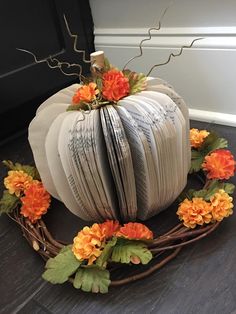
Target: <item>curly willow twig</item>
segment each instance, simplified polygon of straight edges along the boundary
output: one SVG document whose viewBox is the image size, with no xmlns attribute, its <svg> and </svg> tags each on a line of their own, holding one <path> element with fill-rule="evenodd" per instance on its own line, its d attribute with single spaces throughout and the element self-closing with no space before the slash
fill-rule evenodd
<svg viewBox="0 0 236 314">
<path fill-rule="evenodd" d="M 205 38 L 197 38 L 193 40 L 190 45 L 185 45 L 181 47 L 179 52 L 175 54 L 176 53 L 171 52 L 168 58 L 166 62 L 165 60 L 165 62 L 153 65 L 149 72 L 147 74 L 148 77 L 150 74 L 154 69 L 154 68 L 168 64 L 171 60 L 172 57 L 176 57 L 181 55 L 182 54 L 184 49 L 187 48 L 191 48 L 196 41 L 204 39 Z"/>
<path fill-rule="evenodd" d="M 85 51 L 83 50 L 78 50 L 77 47 L 77 43 L 78 35 L 72 34 L 69 27 L 67 20 L 65 15 L 63 15 L 65 24 L 67 29 L 67 31 L 70 37 L 73 38 L 74 42 L 73 43 L 73 49 L 75 52 L 82 53 L 82 59 L 84 63 L 91 63 L 91 61 L 90 60 L 86 60 L 85 55 Z"/>
<path fill-rule="evenodd" d="M 50 56 L 46 58 L 42 59 L 38 59 L 35 54 L 30 51 L 26 50 L 27 49 L 15 48 L 18 50 L 29 54 L 33 56 L 35 63 L 39 64 L 40 63 L 47 63 L 48 67 L 52 69 L 58 68 L 64 75 L 69 76 L 75 76 L 79 77 L 81 83 L 85 77 L 82 74 L 82 70 L 83 70 L 81 65 L 77 63 L 62 62 L 57 59 L 57 58 Z M 83 50 L 78 50 L 76 46 L 77 46 L 77 42 L 78 36 L 71 33 L 68 23 L 66 19 L 65 15 L 63 15 L 67 31 L 70 37 L 73 38 L 73 49 L 75 52 L 82 53 L 82 59 L 84 63 L 91 63 L 91 61 L 90 60 L 86 60 L 85 55 L 85 51 Z M 79 69 L 79 73 L 75 72 L 69 73 L 65 72 L 65 68 L 68 69 L 73 67 L 78 67 Z"/>
<path fill-rule="evenodd" d="M 141 41 L 139 45 L 139 47 L 140 53 L 137 55 L 129 59 L 124 66 L 123 69 L 124 70 L 126 69 L 127 65 L 135 59 L 141 57 L 143 54 L 143 50 L 142 46 L 144 42 L 151 40 L 152 37 L 151 32 L 152 31 L 156 30 L 157 31 L 161 29 L 161 27 L 162 21 L 168 10 L 174 2 L 174 0 L 169 3 L 169 4 L 164 10 L 161 15 L 160 20 L 158 22 L 158 27 L 152 27 L 148 29 L 148 35 L 149 37 L 142 40 Z"/>
<path fill-rule="evenodd" d="M 43 63 L 47 63 L 48 67 L 52 69 L 58 68 L 64 75 L 69 76 L 78 76 L 81 82 L 83 77 L 82 72 L 82 66 L 79 64 L 73 63 L 71 64 L 67 62 L 62 62 L 55 58 L 52 58 L 52 56 L 42 59 L 38 59 L 35 54 L 30 51 L 26 50 L 27 49 L 15 48 L 18 50 L 29 54 L 32 55 L 36 64 Z M 66 68 L 77 67 L 79 68 L 79 73 L 75 72 L 70 73 L 66 73 L 62 67 L 65 66 Z M 50 64 L 49 60 L 52 62 L 56 62 L 56 65 Z"/>
</svg>

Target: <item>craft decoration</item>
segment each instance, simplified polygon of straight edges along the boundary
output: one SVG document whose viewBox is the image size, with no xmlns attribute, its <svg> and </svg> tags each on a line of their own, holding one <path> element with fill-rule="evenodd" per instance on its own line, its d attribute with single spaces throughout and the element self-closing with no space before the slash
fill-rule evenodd
<svg viewBox="0 0 236 314">
<path fill-rule="evenodd" d="M 85 52 L 77 49 L 77 36 L 72 33 L 65 18 L 65 24 L 69 35 L 73 40 L 74 51 L 82 54 L 83 62 L 91 64 L 91 78 L 85 78 L 82 74 L 82 65 L 59 61 L 51 56 L 45 59 L 38 59 L 33 53 L 23 49 L 18 49 L 32 55 L 36 63 L 45 63 L 51 68 L 59 69 L 64 75 L 76 75 L 79 79 L 81 84 L 75 84 L 53 95 L 38 108 L 36 115 L 29 128 L 29 139 L 37 168 L 8 161 L 2 162 L 9 169 L 4 182 L 5 188 L 0 204 L 0 214 L 5 213 L 21 227 L 24 236 L 35 251 L 39 253 L 46 262 L 43 278 L 53 284 L 60 284 L 70 281 L 75 288 L 86 292 L 107 293 L 110 286 L 117 286 L 141 279 L 151 274 L 175 258 L 182 248 L 207 236 L 216 229 L 222 220 L 233 213 L 233 198 L 234 184 L 224 182 L 235 174 L 236 164 L 233 154 L 227 149 L 227 141 L 213 132 L 203 130 L 191 129 L 189 138 L 189 125 L 188 110 L 183 100 L 170 85 L 158 78 L 147 77 L 154 68 L 169 63 L 171 58 L 181 55 L 184 48 L 191 48 L 197 38 L 188 46 L 183 46 L 177 54 L 171 53 L 166 61 L 153 66 L 147 76 L 128 70 L 127 65 L 135 59 L 142 56 L 142 46 L 145 41 L 151 39 L 151 31 L 159 29 L 167 8 L 163 13 L 157 28 L 149 28 L 148 37 L 140 42 L 140 54 L 128 60 L 122 71 L 111 65 L 102 52 L 93 53 L 90 60 L 85 59 Z M 69 210 L 83 219 L 95 222 L 90 226 L 86 226 L 76 234 L 72 243 L 66 243 L 55 240 L 45 225 L 43 218 L 50 205 L 50 195 L 64 202 Z M 180 201 L 176 214 L 181 222 L 162 235 L 155 236 L 149 228 L 140 222 L 135 222 L 138 218 L 144 220 L 167 208 L 178 196 Z M 114 275 L 115 271 L 125 265 L 137 265 L 138 271 L 133 275 L 117 280 Z M 188 172 L 199 177 L 204 184 L 201 190 L 185 189 Z M 76 68 L 79 72 L 67 73 L 68 68 Z"/>
<path fill-rule="evenodd" d="M 143 224 L 136 222 L 130 222 L 122 224 L 114 220 L 108 220 L 102 223 L 95 223 L 82 229 L 75 237 L 72 244 L 66 245 L 55 240 L 47 229 L 41 216 L 45 213 L 50 202 L 49 196 L 41 184 L 36 168 L 4 160 L 4 165 L 9 168 L 8 174 L 4 180 L 4 184 L 6 189 L 0 202 L 0 212 L 5 213 L 12 219 L 19 224 L 25 237 L 33 248 L 47 261 L 43 278 L 53 284 L 60 284 L 70 281 L 75 288 L 88 292 L 101 293 L 107 293 L 110 286 L 115 286 L 124 284 L 144 278 L 163 266 L 177 256 L 181 248 L 207 236 L 216 229 L 221 221 L 233 214 L 233 200 L 230 195 L 234 193 L 234 185 L 224 181 L 235 175 L 236 167 L 236 162 L 230 151 L 226 149 L 227 141 L 214 133 L 204 130 L 190 129 L 190 139 L 192 148 L 191 173 L 200 177 L 205 184 L 201 190 L 190 189 L 185 191 L 179 196 L 180 202 L 177 211 L 177 215 L 181 222 L 164 234 L 155 237 L 150 229 Z M 114 270 L 123 265 L 139 265 L 140 272 L 117 281 L 112 278 Z M 142 265 L 150 265 L 150 267 L 143 269 Z"/>
</svg>

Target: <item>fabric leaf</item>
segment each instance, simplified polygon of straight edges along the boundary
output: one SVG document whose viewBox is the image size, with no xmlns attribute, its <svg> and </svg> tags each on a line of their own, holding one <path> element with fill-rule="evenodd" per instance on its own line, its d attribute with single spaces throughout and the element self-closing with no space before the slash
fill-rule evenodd
<svg viewBox="0 0 236 314">
<path fill-rule="evenodd" d="M 4 190 L 3 195 L 0 201 L 0 214 L 5 213 L 11 213 L 17 206 L 20 202 L 19 198 L 13 194 L 11 194 L 7 191 L 9 190 Z"/>
<path fill-rule="evenodd" d="M 126 263 L 130 263 L 133 259 L 137 260 L 137 258 L 139 259 L 140 263 L 145 264 L 147 264 L 152 258 L 152 254 L 148 249 L 146 244 L 140 241 L 134 241 L 123 239 L 119 239 L 119 240 L 113 249 L 112 256 L 112 261 L 117 262 Z"/>
<path fill-rule="evenodd" d="M 15 163 L 15 165 L 12 161 L 8 160 L 4 160 L 3 163 L 3 164 L 11 170 L 20 171 L 20 170 L 23 171 L 29 175 L 34 179 L 36 180 L 40 180 L 40 176 L 38 170 L 37 171 L 36 167 L 27 165 L 23 165 L 19 163 Z"/>
<path fill-rule="evenodd" d="M 144 90 L 146 90 L 145 89 L 147 85 L 146 79 L 147 81 L 147 79 L 145 75 L 146 74 L 133 72 L 129 70 L 124 70 L 123 73 L 129 80 L 130 88 L 130 95 L 135 94 Z"/>
<path fill-rule="evenodd" d="M 88 292 L 99 293 L 97 292 L 103 293 L 103 294 L 108 292 L 108 288 L 110 284 L 110 274 L 108 270 L 100 268 L 100 267 L 93 265 L 92 266 L 84 267 L 79 268 L 76 273 L 75 276 L 73 284 L 75 288 L 80 289 L 83 291 Z"/>
<path fill-rule="evenodd" d="M 226 139 L 222 138 L 219 137 L 215 132 L 211 132 L 207 137 L 204 142 L 200 150 L 206 155 L 212 151 L 217 150 L 215 149 L 220 149 L 224 148 L 228 146 L 228 143 Z"/>
<path fill-rule="evenodd" d="M 204 157 L 200 152 L 196 152 L 199 154 L 194 153 L 194 158 L 192 154 L 191 165 L 189 172 L 189 173 L 198 172 L 200 170 L 201 170 L 202 165 L 204 158 Z"/>
<path fill-rule="evenodd" d="M 212 196 L 221 189 L 224 189 L 226 193 L 231 194 L 235 191 L 234 190 L 235 186 L 234 185 L 230 183 L 226 183 L 220 182 L 217 180 L 212 180 L 210 184 L 207 189 L 203 189 L 198 191 L 196 191 L 193 193 L 193 197 L 202 197 L 204 200 L 209 201 Z"/>
<path fill-rule="evenodd" d="M 48 260 L 45 266 L 46 270 L 43 274 L 42 277 L 47 281 L 48 281 L 53 284 L 61 284 L 67 281 L 72 274 L 74 274 L 81 264 L 81 260 L 80 262 L 74 255 L 71 249 L 71 245 L 69 245 L 62 249 L 60 253 L 55 257 Z"/>
<path fill-rule="evenodd" d="M 117 238 L 113 237 L 105 246 L 102 252 L 102 254 L 98 257 L 96 261 L 96 265 L 100 266 L 101 267 L 106 267 L 107 262 L 111 255 L 113 248 L 115 245 L 117 241 Z"/>
</svg>

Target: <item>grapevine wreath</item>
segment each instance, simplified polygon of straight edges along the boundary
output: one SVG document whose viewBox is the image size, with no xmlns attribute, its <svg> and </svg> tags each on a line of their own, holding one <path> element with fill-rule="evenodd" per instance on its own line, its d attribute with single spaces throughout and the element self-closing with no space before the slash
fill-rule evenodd
<svg viewBox="0 0 236 314">
<path fill-rule="evenodd" d="M 174 259 L 183 247 L 191 244 L 207 236 L 217 228 L 223 219 L 233 214 L 233 200 L 231 196 L 234 190 L 234 185 L 225 181 L 235 174 L 236 164 L 233 154 L 227 149 L 228 141 L 214 133 L 204 130 L 190 129 L 191 163 L 189 174 L 200 178 L 202 185 L 201 190 L 191 189 L 185 189 L 178 197 L 179 203 L 176 213 L 180 221 L 175 227 L 156 237 L 145 224 L 124 219 L 110 219 L 84 227 L 74 238 L 72 244 L 57 241 L 50 232 L 44 222 L 43 215 L 47 213 L 50 206 L 51 196 L 42 183 L 41 179 L 43 171 L 32 166 L 15 163 L 6 160 L 2 163 L 9 169 L 4 181 L 5 188 L 0 204 L 0 213 L 7 215 L 20 226 L 24 236 L 30 245 L 46 262 L 43 278 L 53 284 L 62 284 L 68 281 L 76 288 L 87 292 L 102 293 L 107 293 L 110 286 L 117 286 L 129 283 L 144 278 Z M 32 52 L 36 63 L 46 62 L 50 68 L 59 68 L 63 74 L 69 75 L 64 71 L 72 66 L 77 66 L 80 71 L 78 75 L 81 84 L 77 86 L 74 94 L 71 98 L 71 104 L 67 107 L 67 111 L 79 111 L 83 117 L 81 121 L 93 111 L 99 110 L 111 104 L 119 106 L 119 101 L 130 95 L 137 95 L 145 90 L 147 86 L 147 79 L 145 75 L 130 71 L 124 68 L 122 72 L 113 66 L 105 59 L 92 61 L 92 78 L 83 78 L 80 65 L 60 62 L 55 58 L 50 57 L 39 61 Z M 136 273 L 118 280 L 114 279 L 113 274 L 122 267 L 136 265 Z M 76 52 L 82 52 L 76 49 L 77 37 L 71 33 L 65 20 L 69 35 L 75 39 L 74 48 Z M 167 112 L 174 115 L 179 108 L 175 104 L 172 111 Z M 169 62 L 171 58 L 181 54 L 184 46 L 177 55 L 171 54 L 165 64 Z M 188 131 L 188 114 L 186 114 L 184 125 Z M 182 147 L 189 147 L 188 140 L 189 134 L 185 132 L 186 146 Z M 142 55 L 142 41 L 139 46 L 141 54 L 137 57 Z M 163 81 L 158 79 L 159 85 L 163 85 Z M 186 155 L 190 155 L 190 151 L 185 151 Z M 185 48 L 190 48 L 194 42 Z M 164 86 L 165 90 L 172 89 Z M 183 175 L 187 178 L 187 172 Z"/>
<path fill-rule="evenodd" d="M 6 214 L 20 226 L 24 236 L 30 245 L 46 262 L 43 278 L 53 284 L 61 284 L 67 281 L 71 282 L 75 288 L 88 292 L 101 293 L 107 293 L 109 286 L 118 286 L 144 278 L 174 259 L 183 247 L 191 244 L 207 236 L 217 228 L 223 219 L 231 215 L 233 211 L 232 194 L 234 190 L 234 184 L 224 182 L 234 175 L 236 163 L 230 151 L 226 149 L 227 141 L 214 133 L 204 130 L 190 129 L 190 137 L 192 152 L 192 156 L 190 173 L 199 177 L 204 184 L 201 190 L 190 189 L 183 192 L 179 197 L 180 202 L 176 213 L 181 222 L 160 236 L 155 237 L 150 229 L 140 222 L 130 222 L 122 224 L 117 221 L 109 220 L 102 223 L 94 223 L 91 227 L 87 226 L 80 230 L 73 240 L 73 244 L 67 244 L 55 240 L 45 224 L 42 217 L 47 211 L 50 205 L 50 195 L 45 189 L 40 179 L 37 169 L 33 166 L 23 165 L 9 161 L 2 162 L 9 169 L 4 181 L 5 188 L 0 204 L 0 214 Z M 140 271 L 134 275 L 118 280 L 112 280 L 113 272 L 125 265 L 140 265 Z M 152 265 L 143 269 L 142 265 L 150 264 Z"/>
</svg>

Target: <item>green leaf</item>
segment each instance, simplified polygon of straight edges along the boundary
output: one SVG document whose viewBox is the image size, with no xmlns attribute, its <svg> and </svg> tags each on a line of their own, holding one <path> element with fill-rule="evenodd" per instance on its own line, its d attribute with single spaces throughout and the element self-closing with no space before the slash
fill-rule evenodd
<svg viewBox="0 0 236 314">
<path fill-rule="evenodd" d="M 124 239 L 119 239 L 119 240 L 113 249 L 112 256 L 112 261 L 117 262 L 125 263 L 129 263 L 131 262 L 133 258 L 138 258 L 142 264 L 147 264 L 152 258 L 152 254 L 148 249 L 146 244 L 140 241 L 136 241 Z"/>
<path fill-rule="evenodd" d="M 115 245 L 117 241 L 117 238 L 113 237 L 105 246 L 102 252 L 102 254 L 98 257 L 96 261 L 96 265 L 100 266 L 101 267 L 106 267 L 107 262 L 111 255 L 113 248 Z"/>
<path fill-rule="evenodd" d="M 19 198 L 14 194 L 10 194 L 8 190 L 4 190 L 3 193 L 3 195 L 0 201 L 0 216 L 3 213 L 11 213 L 17 206 L 20 202 Z"/>
<path fill-rule="evenodd" d="M 222 187 L 221 188 L 225 190 L 225 192 L 229 194 L 233 194 L 235 189 L 235 185 L 231 183 L 221 183 Z"/>
<path fill-rule="evenodd" d="M 202 189 L 197 191 L 196 190 L 193 194 L 193 197 L 200 198 L 201 198 L 205 199 L 208 192 L 206 189 Z"/>
<path fill-rule="evenodd" d="M 77 270 L 74 280 L 73 284 L 75 288 L 80 289 L 83 291 L 88 292 L 98 293 L 98 292 L 102 293 L 106 293 L 108 292 L 108 288 L 110 284 L 110 274 L 108 270 L 104 269 L 101 268 L 95 265 L 91 265 L 93 266 L 82 267 Z"/>
<path fill-rule="evenodd" d="M 64 247 L 59 254 L 55 257 L 48 260 L 45 266 L 46 270 L 43 274 L 42 277 L 47 281 L 48 281 L 53 284 L 61 284 L 67 281 L 72 274 L 74 274 L 81 264 L 81 260 L 80 262 L 74 255 L 71 249 L 71 245 Z"/>
<path fill-rule="evenodd" d="M 105 57 L 104 60 L 104 68 L 103 66 L 104 72 L 105 72 L 109 71 L 112 67 L 108 59 L 108 58 Z"/>
<path fill-rule="evenodd" d="M 227 147 L 228 145 L 228 143 L 226 139 L 222 138 L 219 137 L 215 132 L 211 132 L 206 138 L 200 150 L 201 151 L 206 155 L 212 151 L 217 149 L 221 149 Z"/>
<path fill-rule="evenodd" d="M 191 160 L 191 166 L 189 171 L 190 175 L 191 173 L 200 171 L 201 169 L 202 164 L 204 160 L 204 156 L 201 155 L 200 157 L 196 158 Z"/>
<path fill-rule="evenodd" d="M 15 165 L 12 161 L 8 160 L 5 160 L 4 159 L 3 164 L 11 170 L 20 171 L 20 170 L 23 171 L 29 175 L 34 179 L 36 180 L 40 180 L 40 176 L 36 167 L 27 165 L 23 165 L 19 163 L 15 163 Z"/>
<path fill-rule="evenodd" d="M 147 79 L 145 75 L 146 74 L 133 72 L 129 70 L 124 70 L 123 73 L 129 80 L 130 90 L 130 95 L 135 94 L 142 91 L 146 88 L 147 83 Z"/>
<path fill-rule="evenodd" d="M 229 194 L 233 194 L 235 186 L 234 185 L 230 183 L 226 183 L 220 182 L 217 180 L 212 180 L 210 184 L 207 189 L 203 189 L 198 191 L 196 191 L 193 193 L 193 197 L 202 197 L 204 200 L 209 201 L 212 196 L 221 189 L 225 190 L 225 192 Z"/>
</svg>

